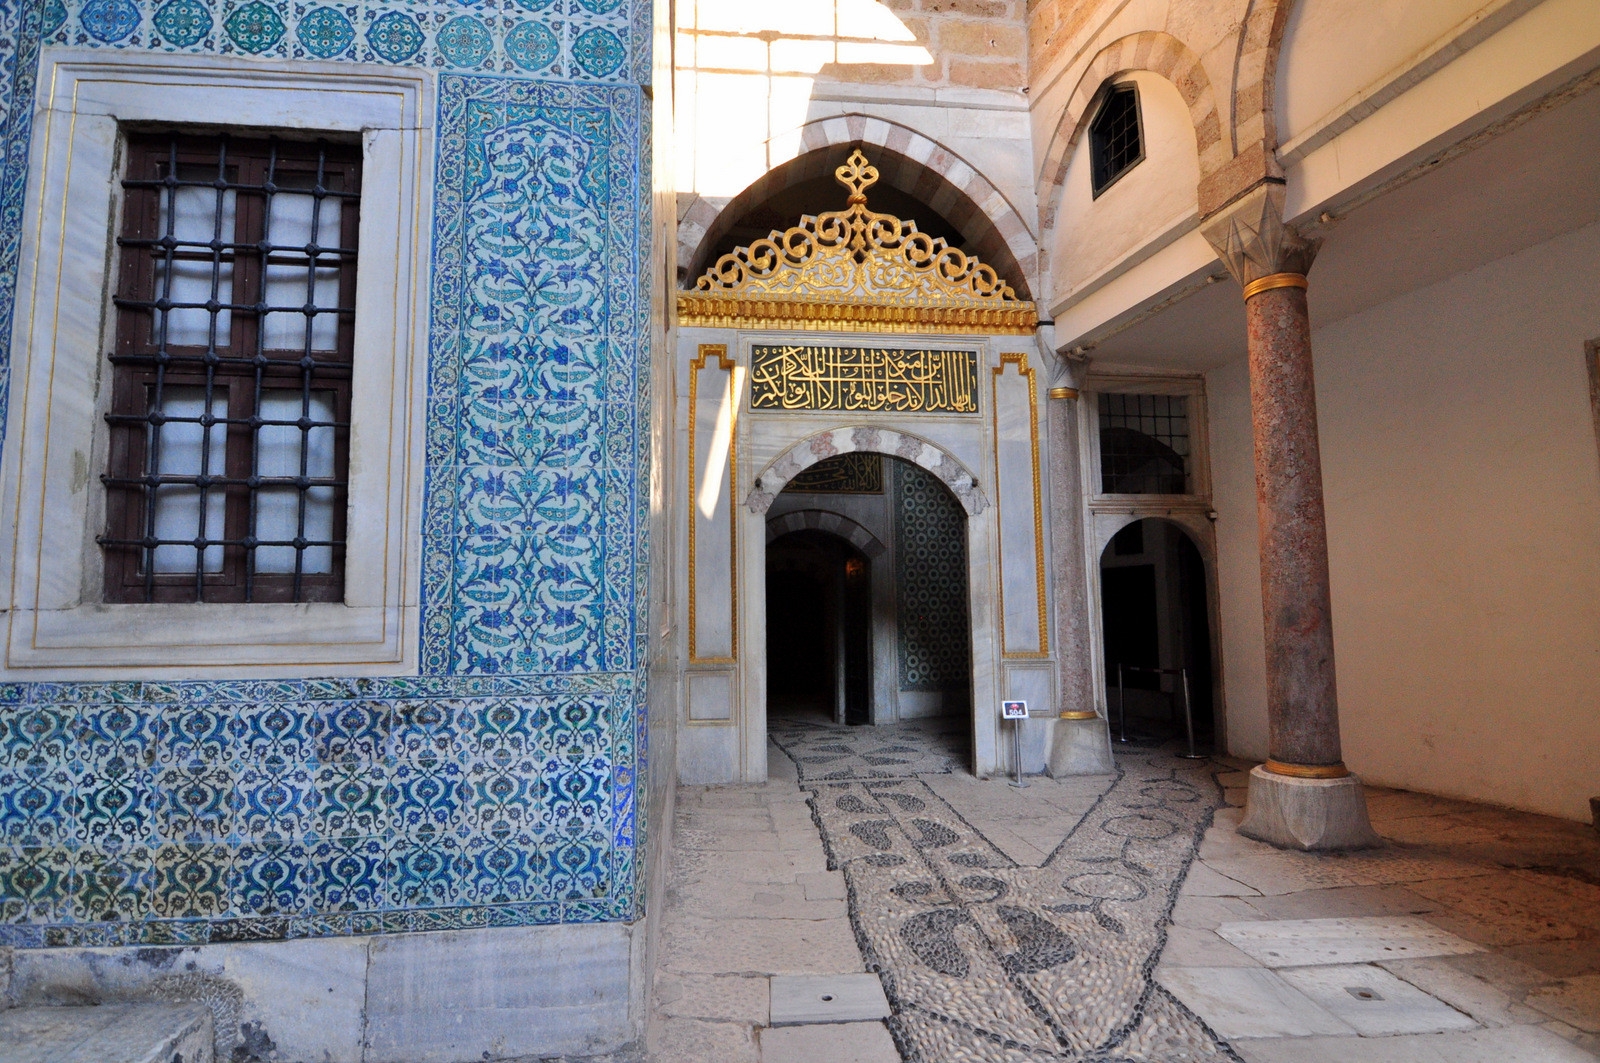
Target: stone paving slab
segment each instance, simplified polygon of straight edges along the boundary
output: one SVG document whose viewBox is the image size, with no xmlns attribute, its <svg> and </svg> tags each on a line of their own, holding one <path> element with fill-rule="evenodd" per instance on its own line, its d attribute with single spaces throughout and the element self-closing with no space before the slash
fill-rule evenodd
<svg viewBox="0 0 1600 1063">
<path fill-rule="evenodd" d="M 760 1031 L 761 1063 L 900 1063 L 901 1057 L 883 1022 L 770 1028 Z"/>
<path fill-rule="evenodd" d="M 1365 1037 L 1478 1029 L 1476 1021 L 1379 967 L 1367 964 L 1286 969 L 1278 973 L 1283 979 L 1305 996 Z"/>
<path fill-rule="evenodd" d="M 1317 966 L 1446 955 L 1481 951 L 1480 947 L 1417 917 L 1366 917 L 1348 918 L 1258 921 L 1221 924 L 1216 933 L 1268 967 Z"/>
<path fill-rule="evenodd" d="M 1595 1057 L 1550 1031 L 1537 1026 L 1518 1026 L 1456 1033 L 1371 1038 L 1363 1037 L 1316 1037 L 1234 1042 L 1236 1047 L 1247 1063 L 1594 1063 Z"/>
<path fill-rule="evenodd" d="M 1225 1038 L 1299 1038 L 1318 1035 L 1355 1033 L 1353 1028 L 1298 991 L 1275 972 L 1259 967 L 1160 967 L 1157 975 L 1162 985 Z"/>
<path fill-rule="evenodd" d="M 772 976 L 770 990 L 770 1026 L 871 1021 L 888 1018 L 890 1009 L 880 981 L 876 974 L 857 974 L 788 976 Z"/>
</svg>

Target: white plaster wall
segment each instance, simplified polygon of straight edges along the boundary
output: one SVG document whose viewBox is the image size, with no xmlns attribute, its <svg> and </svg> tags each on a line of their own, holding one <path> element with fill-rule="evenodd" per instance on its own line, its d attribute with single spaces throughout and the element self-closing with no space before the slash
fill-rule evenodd
<svg viewBox="0 0 1600 1063">
<path fill-rule="evenodd" d="M 1384 79 L 1392 71 L 1412 65 L 1420 53 L 1482 8 L 1500 6 L 1479 0 L 1414 0 L 1402 3 L 1391 0 L 1301 0 L 1293 5 L 1285 28 L 1278 68 L 1276 118 L 1280 142 L 1289 142 L 1362 90 Z"/>
<path fill-rule="evenodd" d="M 1198 216 L 1199 163 L 1192 119 L 1175 85 L 1156 73 L 1137 71 L 1117 79 L 1118 83 L 1134 82 L 1138 89 L 1146 157 L 1096 199 L 1092 194 L 1089 135 L 1081 137 L 1070 160 L 1052 243 L 1050 305 L 1054 305 L 1093 284 L 1112 268 L 1128 268 L 1167 242 L 1163 237 L 1194 222 Z"/>
<path fill-rule="evenodd" d="M 1482 800 L 1586 821 L 1600 756 L 1600 466 L 1584 362 L 1584 342 L 1600 336 L 1600 225 L 1592 225 L 1316 330 L 1314 335 L 1345 761 L 1369 782 Z M 1261 627 L 1246 377 L 1241 363 L 1210 374 L 1231 751 L 1256 758 L 1266 753 Z"/>
</svg>

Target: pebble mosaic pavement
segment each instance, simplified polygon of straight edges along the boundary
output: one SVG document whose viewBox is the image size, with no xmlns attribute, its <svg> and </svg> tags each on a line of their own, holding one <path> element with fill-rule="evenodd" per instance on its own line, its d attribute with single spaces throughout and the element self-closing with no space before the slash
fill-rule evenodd
<svg viewBox="0 0 1600 1063">
<path fill-rule="evenodd" d="M 867 728 L 846 729 L 786 723 L 772 732 L 773 741 L 797 764 L 832 867 L 845 874 L 851 920 L 868 969 L 880 974 L 893 1011 L 889 1024 L 903 1058 L 918 1063 L 1073 1061 L 1167 1063 L 1241 1060 L 1207 1025 L 1152 980 L 1177 894 L 1223 796 L 1214 776 L 1221 766 L 1176 758 L 1172 747 L 1122 749 L 1117 779 L 1059 846 L 1037 868 L 1017 864 L 917 776 L 950 771 L 961 756 L 950 732 L 897 728 L 887 740 Z"/>
</svg>

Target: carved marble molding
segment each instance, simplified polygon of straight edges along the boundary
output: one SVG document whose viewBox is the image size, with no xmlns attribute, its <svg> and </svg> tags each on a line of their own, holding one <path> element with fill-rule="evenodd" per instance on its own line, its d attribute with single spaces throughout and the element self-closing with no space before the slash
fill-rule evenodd
<svg viewBox="0 0 1600 1063">
<path fill-rule="evenodd" d="M 788 448 L 755 477 L 755 486 L 744 502 L 752 513 L 766 513 L 777 496 L 794 476 L 817 462 L 841 453 L 872 452 L 901 458 L 928 470 L 940 479 L 956 498 L 970 517 L 981 514 L 990 504 L 973 475 L 958 459 L 938 445 L 908 433 L 868 426 L 851 426 L 824 432 L 801 441 Z"/>
</svg>

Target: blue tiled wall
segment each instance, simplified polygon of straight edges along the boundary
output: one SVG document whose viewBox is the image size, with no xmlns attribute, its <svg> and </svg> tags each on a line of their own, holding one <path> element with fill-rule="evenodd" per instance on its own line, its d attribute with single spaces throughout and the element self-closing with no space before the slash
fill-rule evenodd
<svg viewBox="0 0 1600 1063">
<path fill-rule="evenodd" d="M 422 677 L 261 682 L 32 683 L 0 686 L 0 942 L 29 946 L 222 941 L 635 918 L 639 901 L 637 780 L 644 767 L 642 611 L 646 597 L 648 138 L 639 74 L 648 72 L 649 0 L 446 0 L 322 5 L 284 0 L 28 0 L 0 5 L 0 166 L 0 336 L 10 336 L 28 131 L 40 42 L 286 59 L 401 63 L 439 68 L 423 566 Z"/>
</svg>

